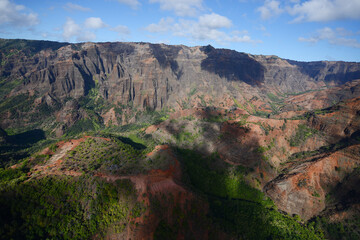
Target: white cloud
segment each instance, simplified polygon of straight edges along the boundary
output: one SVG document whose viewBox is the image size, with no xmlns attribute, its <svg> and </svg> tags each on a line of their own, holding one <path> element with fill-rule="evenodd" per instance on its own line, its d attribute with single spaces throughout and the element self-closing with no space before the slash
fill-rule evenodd
<svg viewBox="0 0 360 240">
<path fill-rule="evenodd" d="M 203 9 L 202 0 L 150 0 L 150 3 L 159 3 L 162 10 L 173 11 L 174 11 L 176 15 L 181 16 L 195 16 L 199 12 L 198 11 Z"/>
<path fill-rule="evenodd" d="M 161 19 L 158 24 L 150 24 L 146 29 L 147 31 L 155 33 L 164 33 L 169 32 L 176 36 L 188 38 L 194 41 L 206 41 L 210 40 L 222 44 L 229 42 L 239 42 L 256 43 L 261 41 L 252 40 L 247 31 L 232 31 L 231 33 L 227 33 L 222 29 L 226 28 L 230 28 L 232 24 L 231 20 L 223 16 L 213 13 L 211 14 L 206 14 L 199 17 L 197 21 L 181 19 L 177 22 L 170 18 Z"/>
<path fill-rule="evenodd" d="M 92 29 L 96 29 L 103 28 L 107 26 L 102 20 L 103 19 L 95 17 L 91 17 L 86 19 L 84 24 L 86 28 Z"/>
<path fill-rule="evenodd" d="M 256 11 L 260 12 L 261 16 L 262 19 L 266 20 L 270 18 L 281 14 L 284 10 L 281 8 L 280 7 L 280 1 L 272 0 L 266 0 L 263 6 L 259 7 Z"/>
<path fill-rule="evenodd" d="M 300 37 L 297 39 L 301 42 L 302 42 L 317 43 L 320 39 L 316 37 L 304 38 L 305 37 Z"/>
<path fill-rule="evenodd" d="M 173 19 L 169 17 L 165 18 L 162 18 L 159 22 L 158 24 L 154 24 L 154 23 L 147 26 L 145 29 L 150 32 L 155 33 L 166 32 L 170 30 L 171 30 L 172 26 L 174 22 L 174 19 Z"/>
<path fill-rule="evenodd" d="M 199 17 L 199 25 L 200 25 L 207 28 L 224 28 L 222 27 L 228 28 L 232 25 L 231 21 L 227 18 L 223 16 L 219 15 L 215 13 L 210 13 L 212 14 L 206 14 Z"/>
<path fill-rule="evenodd" d="M 69 18 L 67 20 L 63 26 L 62 38 L 66 41 L 72 41 L 74 40 L 83 42 L 84 41 L 92 41 L 96 39 L 95 31 L 99 29 L 104 28 L 111 31 L 116 32 L 120 35 L 127 35 L 131 33 L 128 27 L 123 25 L 119 25 L 112 28 L 103 22 L 101 18 L 94 17 L 90 17 L 85 20 L 83 24 L 76 23 L 73 19 Z"/>
<path fill-rule="evenodd" d="M 137 0 L 116 0 L 120 3 L 125 4 L 129 6 L 134 9 L 136 9 L 141 5 L 139 1 Z"/>
<path fill-rule="evenodd" d="M 307 0 L 303 1 L 297 0 L 284 1 L 276 0 L 266 0 L 263 5 L 258 8 L 257 11 L 260 12 L 261 18 L 265 20 L 275 17 L 285 12 L 295 17 L 291 23 L 306 22 L 324 22 L 337 20 L 350 19 L 360 19 L 360 0 Z M 281 7 L 281 2 L 286 2 L 282 4 L 286 6 Z"/>
<path fill-rule="evenodd" d="M 65 9 L 69 11 L 73 11 L 73 10 L 77 11 L 81 11 L 86 12 L 91 11 L 91 9 L 86 7 L 81 6 L 77 4 L 74 4 L 69 2 L 64 6 L 64 10 Z"/>
<path fill-rule="evenodd" d="M 112 31 L 116 32 L 120 35 L 126 35 L 130 34 L 130 31 L 128 27 L 123 25 L 119 25 L 115 27 L 110 29 Z"/>
<path fill-rule="evenodd" d="M 63 27 L 63 37 L 65 41 L 70 41 L 71 38 L 78 35 L 80 33 L 81 29 L 81 27 L 77 24 L 70 18 L 69 17 Z"/>
<path fill-rule="evenodd" d="M 360 19 L 360 0 L 309 0 L 304 2 L 296 4 L 293 6 L 287 9 L 290 14 L 296 17 L 293 22 L 300 22 L 304 21 L 313 22 L 323 22 L 336 20 L 347 19 Z"/>
<path fill-rule="evenodd" d="M 330 44 L 333 45 L 337 45 L 350 47 L 355 48 L 360 48 L 360 43 L 357 39 L 353 38 L 345 38 L 344 31 L 347 35 L 345 36 L 354 35 L 353 33 L 342 28 L 338 28 L 334 30 L 328 27 L 324 27 L 326 28 L 319 29 L 313 36 L 308 38 L 300 37 L 298 40 L 302 42 L 308 42 L 314 44 L 320 41 L 326 41 Z"/>
<path fill-rule="evenodd" d="M 68 18 L 66 22 L 63 26 L 63 34 L 62 34 L 65 41 L 70 41 L 75 38 L 77 42 L 78 41 L 92 41 L 96 39 L 96 35 L 92 32 L 88 31 L 84 31 L 82 27 L 76 23 L 75 22 L 75 21 L 70 18 Z"/>
<path fill-rule="evenodd" d="M 37 14 L 31 13 L 25 13 L 21 12 L 26 8 L 22 5 L 18 5 L 13 3 L 8 0 L 0 0 L 0 25 L 4 24 L 8 24 L 12 26 L 20 27 L 24 27 L 33 26 L 39 23 L 38 19 Z"/>
</svg>

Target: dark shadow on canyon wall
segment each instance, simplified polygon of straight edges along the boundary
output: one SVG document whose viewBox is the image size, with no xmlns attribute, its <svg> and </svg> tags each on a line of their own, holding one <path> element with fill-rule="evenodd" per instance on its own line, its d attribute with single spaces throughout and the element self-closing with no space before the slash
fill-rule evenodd
<svg viewBox="0 0 360 240">
<path fill-rule="evenodd" d="M 336 209 L 341 210 L 345 210 L 354 205 L 355 204 L 359 204 L 360 202 L 360 170 L 359 168 L 355 168 L 352 172 L 345 177 L 341 182 L 339 182 L 337 186 L 328 194 L 329 198 L 328 202 L 329 208 L 333 208 L 336 207 Z"/>
<path fill-rule="evenodd" d="M 130 138 L 120 136 L 116 138 L 120 139 L 119 140 L 126 144 L 128 144 L 134 148 L 134 149 L 138 150 L 142 150 L 146 149 L 146 146 L 140 143 L 137 143 L 131 140 Z"/>
<path fill-rule="evenodd" d="M 182 47 L 176 46 L 169 46 L 158 44 L 149 44 L 150 49 L 151 49 L 154 56 L 157 60 L 162 68 L 165 68 L 170 67 L 171 69 L 179 80 L 182 75 L 182 71 L 179 67 L 177 62 L 176 59 L 181 48 Z"/>
<path fill-rule="evenodd" d="M 257 135 L 251 131 L 251 129 L 236 122 L 231 123 L 226 120 L 229 115 L 225 115 L 220 110 L 215 107 L 205 107 L 201 113 L 202 114 L 197 113 L 197 118 L 203 119 L 196 128 L 201 129 L 201 134 L 204 140 L 202 144 L 192 149 L 208 156 L 215 153 L 220 154 L 223 163 L 225 159 L 228 164 L 240 165 L 245 167 L 252 168 L 261 167 L 264 163 L 264 154 Z M 182 130 L 187 128 L 182 123 L 171 123 L 165 125 L 163 130 L 174 136 L 174 138 L 179 140 L 180 136 L 184 142 L 191 137 L 185 134 L 189 134 Z M 209 144 L 215 147 L 213 148 L 209 148 Z"/>
<path fill-rule="evenodd" d="M 247 54 L 238 52 L 233 50 L 223 49 L 216 49 L 209 45 L 201 48 L 202 51 L 207 54 L 207 58 L 202 61 L 201 66 L 202 70 L 205 70 L 209 72 L 214 73 L 218 75 L 223 78 L 225 78 L 229 81 L 242 81 L 252 86 L 260 85 L 264 80 L 264 75 L 265 69 L 260 63 L 253 59 Z"/>
<path fill-rule="evenodd" d="M 360 79 L 360 71 L 357 63 L 335 62 L 337 63 L 319 61 L 313 62 L 301 62 L 290 60 L 286 60 L 291 64 L 297 66 L 302 73 L 307 75 L 315 80 L 323 80 L 321 79 L 325 73 L 324 82 L 334 82 L 337 84 L 343 84 L 353 80 Z"/>
<path fill-rule="evenodd" d="M 47 137 L 45 137 L 45 133 L 43 130 L 39 129 L 34 129 L 25 132 L 13 135 L 8 136 L 8 142 L 13 144 L 20 145 L 28 145 L 36 143 L 41 140 L 43 140 Z"/>
<path fill-rule="evenodd" d="M 350 81 L 357 79 L 360 79 L 360 71 L 355 71 L 353 72 L 341 72 L 337 73 L 329 74 L 326 75 L 325 80 L 326 82 L 330 82 L 333 81 L 337 83 L 343 84 Z"/>
<path fill-rule="evenodd" d="M 39 129 L 30 130 L 25 132 L 13 135 L 6 135 L 5 141 L 0 143 L 0 167 L 4 166 L 10 162 L 15 163 L 19 160 L 29 156 L 29 153 L 25 150 L 42 140 L 46 139 L 44 130 Z"/>
</svg>

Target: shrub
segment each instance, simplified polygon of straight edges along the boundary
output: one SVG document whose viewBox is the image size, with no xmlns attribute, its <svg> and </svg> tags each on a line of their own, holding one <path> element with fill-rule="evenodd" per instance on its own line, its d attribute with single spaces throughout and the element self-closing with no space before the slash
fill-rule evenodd
<svg viewBox="0 0 360 240">
<path fill-rule="evenodd" d="M 290 138 L 289 142 L 292 147 L 301 145 L 302 144 L 309 138 L 315 135 L 318 131 L 307 126 L 303 124 L 300 124 L 297 129 L 295 135 L 294 135 Z"/>
</svg>

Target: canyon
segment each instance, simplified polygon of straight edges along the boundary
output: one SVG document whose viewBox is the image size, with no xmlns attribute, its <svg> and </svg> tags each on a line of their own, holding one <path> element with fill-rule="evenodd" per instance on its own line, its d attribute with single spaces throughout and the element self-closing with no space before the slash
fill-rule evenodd
<svg viewBox="0 0 360 240">
<path fill-rule="evenodd" d="M 243 218 L 225 214 L 225 205 L 245 209 L 246 204 L 285 222 L 291 218 L 291 225 L 301 229 L 304 239 L 323 231 L 318 237 L 337 239 L 327 227 L 342 224 L 355 238 L 359 236 L 360 192 L 358 185 L 360 161 L 360 63 L 335 61 L 299 62 L 272 56 L 254 55 L 227 49 L 217 49 L 209 45 L 193 47 L 159 44 L 110 42 L 77 44 L 41 41 L 0 39 L 0 165 L 5 169 L 22 169 L 26 166 L 26 182 L 37 181 L 50 176 L 80 178 L 88 175 L 111 184 L 124 180 L 132 182 L 137 192 L 129 207 L 140 201 L 146 209 L 139 214 L 130 213 L 124 231 L 118 233 L 113 229 L 103 229 L 102 236 L 109 239 L 150 239 L 166 235 L 168 239 L 212 239 L 252 239 L 251 231 L 246 235 L 241 227 L 237 230 L 229 230 L 225 223 L 240 222 L 246 230 L 245 212 L 238 209 Z M 283 234 L 278 226 L 265 217 L 261 220 L 278 230 L 264 230 L 264 239 L 277 232 Z M 322 218 L 329 219 L 320 232 L 309 225 L 320 223 Z M 281 238 L 294 236 L 290 235 L 277 235 Z M 176 234 L 169 238 L 178 226 Z"/>
</svg>

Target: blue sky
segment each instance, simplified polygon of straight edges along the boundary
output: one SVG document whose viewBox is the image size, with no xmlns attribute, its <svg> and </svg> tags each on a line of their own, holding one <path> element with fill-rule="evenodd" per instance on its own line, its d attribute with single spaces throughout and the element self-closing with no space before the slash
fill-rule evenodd
<svg viewBox="0 0 360 240">
<path fill-rule="evenodd" d="M 267 0 L 263 1 L 257 0 L 150 0 L 71 0 L 64 1 L 55 0 L 0 0 L 0 38 L 17 38 L 77 42 L 91 41 L 96 42 L 116 41 L 179 44 L 190 46 L 205 45 L 210 44 L 218 48 L 227 48 L 252 54 L 275 55 L 284 58 L 303 61 L 330 60 L 360 61 L 360 0 Z"/>
</svg>

